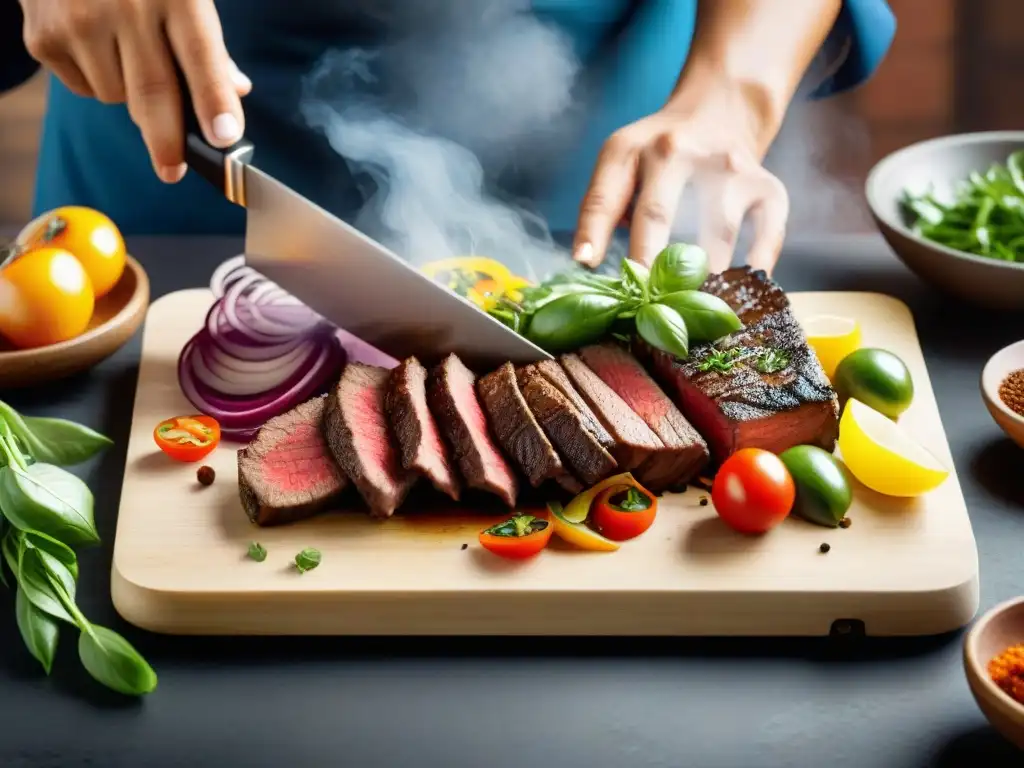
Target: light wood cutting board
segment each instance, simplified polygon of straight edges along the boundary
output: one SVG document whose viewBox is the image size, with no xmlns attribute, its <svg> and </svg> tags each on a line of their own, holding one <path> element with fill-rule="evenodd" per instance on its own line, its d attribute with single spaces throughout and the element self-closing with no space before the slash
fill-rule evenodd
<svg viewBox="0 0 1024 768">
<path fill-rule="evenodd" d="M 206 488 L 196 482 L 196 466 L 171 462 L 155 446 L 151 430 L 164 418 L 194 412 L 176 384 L 177 353 L 202 322 L 213 298 L 205 288 L 172 293 L 153 303 L 148 313 L 113 557 L 112 594 L 115 607 L 126 620 L 153 631 L 181 634 L 319 634 L 414 635 L 444 634 L 601 635 L 826 635 L 837 621 L 859 621 L 870 635 L 926 635 L 953 630 L 970 622 L 978 606 L 978 558 L 967 510 L 955 471 L 939 489 L 914 501 L 885 498 L 857 484 L 849 529 L 827 529 L 793 518 L 758 539 L 739 536 L 722 524 L 704 492 L 695 488 L 661 499 L 657 521 L 647 533 L 612 553 L 585 552 L 554 546 L 524 564 L 499 560 L 480 548 L 475 535 L 492 520 L 467 513 L 446 518 L 400 514 L 388 521 L 374 521 L 361 512 L 334 513 L 286 527 L 262 530 L 249 523 L 238 500 L 235 444 L 224 444 L 205 461 L 217 471 L 216 483 Z M 952 469 L 950 453 L 910 311 L 892 297 L 867 293 L 798 293 L 789 295 L 798 317 L 824 313 L 856 317 L 862 325 L 864 345 L 888 348 L 904 360 L 913 374 L 917 397 L 901 421 Z M 308 545 L 322 550 L 323 563 L 301 576 L 293 566 L 294 555 Z M 247 545 L 257 539 L 269 552 L 262 564 L 246 558 Z M 823 541 L 832 545 L 827 555 L 818 551 Z"/>
</svg>

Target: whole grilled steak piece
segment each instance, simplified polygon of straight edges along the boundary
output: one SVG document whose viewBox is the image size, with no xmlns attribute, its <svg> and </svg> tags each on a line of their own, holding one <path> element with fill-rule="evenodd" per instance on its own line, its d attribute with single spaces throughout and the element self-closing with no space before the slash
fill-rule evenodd
<svg viewBox="0 0 1024 768">
<path fill-rule="evenodd" d="M 427 371 L 415 357 L 409 357 L 391 371 L 385 401 L 387 417 L 398 448 L 403 467 L 427 478 L 437 490 L 458 501 L 460 496 L 460 484 L 450 461 L 449 452 L 441 437 L 435 420 L 428 407 L 426 395 Z"/>
<path fill-rule="evenodd" d="M 398 451 L 392 442 L 391 431 L 386 417 L 385 400 L 390 371 L 385 368 L 359 363 L 351 363 L 346 366 L 338 383 L 328 395 L 323 427 L 326 439 L 332 455 L 356 487 L 374 516 L 389 518 L 404 500 L 418 477 L 415 473 L 403 467 Z"/>
<path fill-rule="evenodd" d="M 321 430 L 326 400 L 325 395 L 303 403 L 291 410 L 267 421 L 249 444 L 237 452 L 239 492 L 244 510 L 251 521 L 259 526 L 272 526 L 290 523 L 329 510 L 337 504 L 349 482 L 331 455 Z"/>
<path fill-rule="evenodd" d="M 614 446 L 609 450 L 621 471 L 629 471 L 637 469 L 655 452 L 663 448 L 663 443 L 639 416 L 575 354 L 567 353 L 560 356 L 559 360 L 570 381 L 613 438 Z"/>
<path fill-rule="evenodd" d="M 657 378 L 672 392 L 682 412 L 704 437 L 710 448 L 712 460 L 717 465 L 741 448 L 754 447 L 778 453 L 796 445 L 811 444 L 832 452 L 838 436 L 838 399 L 814 352 L 809 346 L 798 322 L 788 308 L 764 316 L 755 323 L 712 344 L 698 345 L 691 349 L 689 359 L 684 361 L 645 345 L 637 344 L 638 352 L 648 360 Z"/>
<path fill-rule="evenodd" d="M 438 423 L 441 433 L 451 448 L 453 457 L 467 486 L 492 493 L 500 497 L 508 507 L 514 507 L 518 491 L 518 479 L 495 442 L 475 391 L 476 376 L 452 353 L 432 370 L 428 379 L 427 392 L 428 403 Z"/>
<path fill-rule="evenodd" d="M 655 382 L 636 358 L 626 349 L 614 342 L 583 347 L 578 353 L 583 362 L 629 406 L 645 422 L 664 444 L 664 448 L 655 452 L 637 471 L 638 478 L 650 490 L 655 493 L 685 485 L 708 463 L 709 451 L 706 442 L 686 419 L 675 404 Z"/>
<path fill-rule="evenodd" d="M 587 427 L 580 413 L 565 395 L 534 366 L 531 370 L 524 371 L 520 377 L 523 395 L 531 411 L 576 477 L 588 487 L 609 476 L 617 468 L 617 462 Z"/>
<path fill-rule="evenodd" d="M 746 326 L 755 323 L 766 316 L 790 307 L 790 303 L 783 289 L 762 270 L 754 270 L 747 266 L 739 266 L 708 276 L 701 290 L 719 297 L 729 305 Z"/>
<path fill-rule="evenodd" d="M 567 473 L 560 458 L 531 411 L 518 386 L 514 366 L 509 361 L 476 381 L 476 389 L 493 433 L 506 455 L 510 456 L 526 476 L 533 487 L 538 487 L 546 480 L 558 478 Z"/>
<path fill-rule="evenodd" d="M 539 373 L 563 395 L 577 411 L 583 424 L 606 450 L 612 449 L 616 444 L 614 439 L 588 405 L 584 399 L 573 386 L 561 365 L 556 360 L 545 360 L 538 363 L 528 365 L 517 369 L 517 375 L 521 389 L 525 386 L 527 379 L 535 373 Z"/>
</svg>

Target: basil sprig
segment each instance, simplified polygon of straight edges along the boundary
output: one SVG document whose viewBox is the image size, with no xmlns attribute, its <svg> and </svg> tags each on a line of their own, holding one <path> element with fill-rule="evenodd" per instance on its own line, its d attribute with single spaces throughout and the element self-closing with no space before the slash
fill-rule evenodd
<svg viewBox="0 0 1024 768">
<path fill-rule="evenodd" d="M 18 629 L 29 652 L 37 659 L 47 675 L 51 673 L 62 623 L 75 627 L 79 631 L 78 650 L 80 661 L 89 674 L 106 687 L 127 695 L 143 695 L 155 689 L 158 677 L 150 665 L 125 638 L 108 628 L 91 623 L 77 606 L 76 595 L 79 567 L 74 547 L 99 542 L 93 514 L 94 498 L 86 483 L 62 467 L 84 462 L 113 443 L 108 438 L 84 426 L 66 420 L 23 416 L 0 400 L 0 578 L 6 586 L 16 588 L 15 612 Z"/>
</svg>

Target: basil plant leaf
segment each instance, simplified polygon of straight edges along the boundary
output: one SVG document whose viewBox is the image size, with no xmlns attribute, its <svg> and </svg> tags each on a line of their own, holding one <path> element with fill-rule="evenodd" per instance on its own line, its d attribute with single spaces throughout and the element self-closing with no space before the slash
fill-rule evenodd
<svg viewBox="0 0 1024 768">
<path fill-rule="evenodd" d="M 647 304 L 640 308 L 635 319 L 638 335 L 651 346 L 682 359 L 688 358 L 688 333 L 686 325 L 678 313 L 669 307 L 659 304 Z"/>
<path fill-rule="evenodd" d="M 37 462 L 66 466 L 83 463 L 114 443 L 111 439 L 81 424 L 57 418 L 23 416 L 6 403 L 0 400 L 0 418 L 5 421 L 25 452 Z"/>
<path fill-rule="evenodd" d="M 681 316 L 687 327 L 690 344 L 713 341 L 741 329 L 743 325 L 737 315 L 724 300 L 711 294 L 694 290 L 685 290 L 667 294 L 658 298 L 657 303 L 672 308 Z"/>
<path fill-rule="evenodd" d="M 99 539 L 94 520 L 94 498 L 89 488 L 81 479 L 61 468 L 50 464 L 39 463 L 31 465 L 24 470 L 11 466 L 0 468 L 0 505 L 6 518 L 16 527 L 23 531 L 39 531 L 69 545 L 97 543 Z"/>
<path fill-rule="evenodd" d="M 50 674 L 57 647 L 59 634 L 59 624 L 53 617 L 39 609 L 26 595 L 24 591 L 19 589 L 16 596 L 15 609 L 18 628 L 24 642 L 29 651 L 41 664 L 47 675 Z"/>
<path fill-rule="evenodd" d="M 80 661 L 92 677 L 112 690 L 128 695 L 143 695 L 151 692 L 157 687 L 157 675 L 150 665 L 126 639 L 114 631 L 98 625 L 86 626 L 80 634 L 78 646 Z"/>
<path fill-rule="evenodd" d="M 710 267 L 707 253 L 697 246 L 686 244 L 672 244 L 663 249 L 655 259 L 650 272 L 650 292 L 656 297 L 678 291 L 699 289 L 708 277 Z"/>
</svg>

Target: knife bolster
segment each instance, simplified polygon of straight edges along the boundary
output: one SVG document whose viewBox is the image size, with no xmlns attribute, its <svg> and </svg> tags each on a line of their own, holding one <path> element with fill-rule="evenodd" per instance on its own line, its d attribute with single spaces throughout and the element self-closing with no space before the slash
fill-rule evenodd
<svg viewBox="0 0 1024 768">
<path fill-rule="evenodd" d="M 218 149 L 211 146 L 199 135 L 189 133 L 186 144 L 186 162 L 189 168 L 222 192 L 228 200 L 242 207 L 246 205 L 244 178 L 244 166 L 251 162 L 254 152 L 254 145 L 248 139 L 243 139 L 226 149 Z"/>
</svg>

